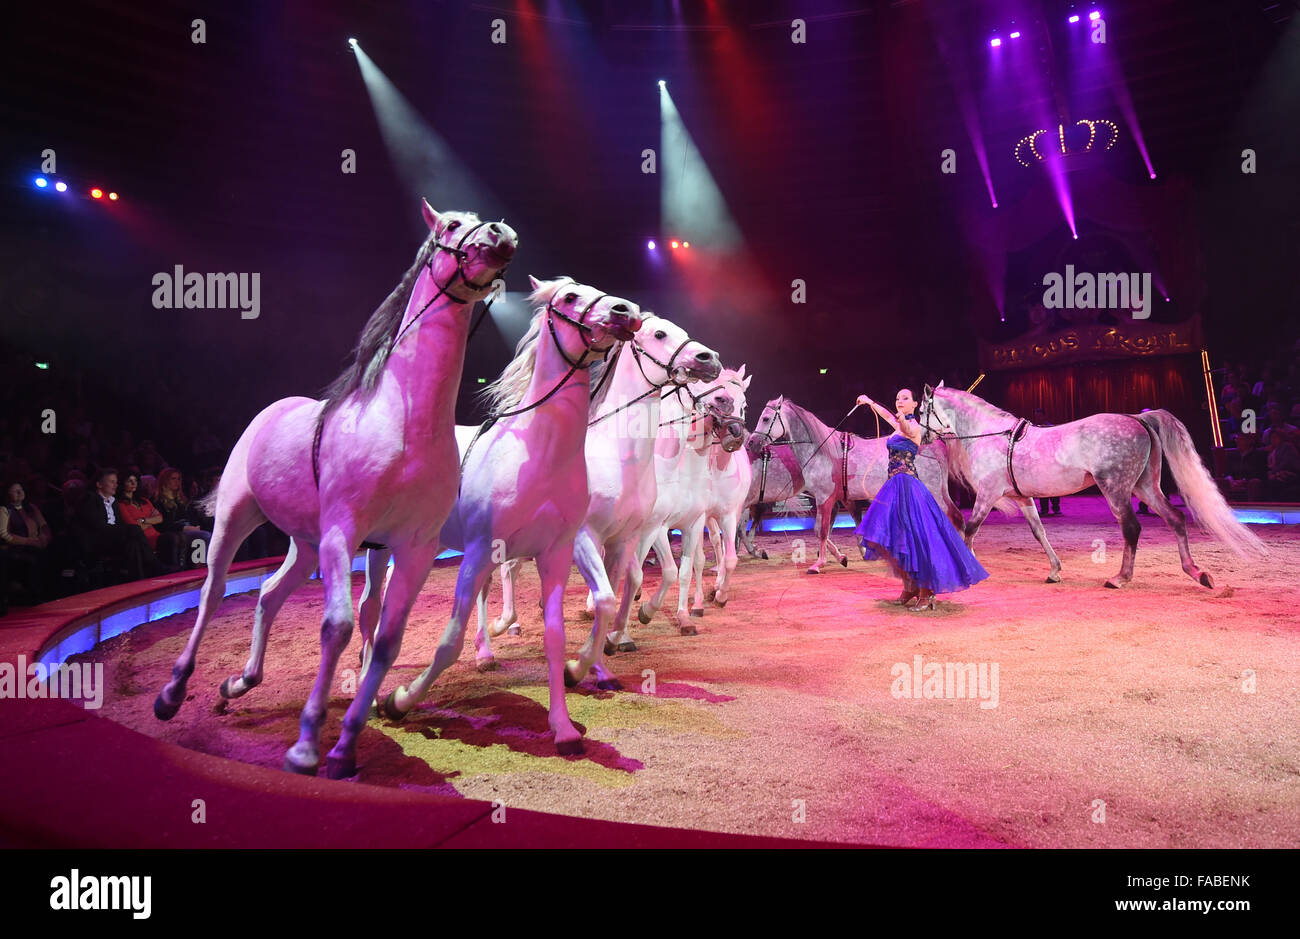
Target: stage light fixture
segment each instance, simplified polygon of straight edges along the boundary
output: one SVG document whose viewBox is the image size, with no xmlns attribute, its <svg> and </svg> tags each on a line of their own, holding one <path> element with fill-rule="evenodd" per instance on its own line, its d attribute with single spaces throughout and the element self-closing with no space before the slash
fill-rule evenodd
<svg viewBox="0 0 1300 939">
<path fill-rule="evenodd" d="M 689 241 L 683 241 L 681 246 L 685 249 L 689 249 L 690 245 Z"/>
<path fill-rule="evenodd" d="M 48 370 L 51 365 L 47 362 L 35 362 L 35 367 L 39 370 Z"/>
<path fill-rule="evenodd" d="M 666 87 L 666 81 L 661 79 L 657 81 L 657 83 L 660 88 L 662 88 Z"/>
<path fill-rule="evenodd" d="M 1157 178 L 1157 174 L 1153 171 L 1149 173 L 1149 178 L 1153 180 Z"/>
<path fill-rule="evenodd" d="M 656 245 L 655 241 L 651 240 L 647 242 L 647 249 L 652 251 L 656 250 Z"/>
<path fill-rule="evenodd" d="M 38 188 L 46 188 L 48 185 L 48 181 L 44 176 L 39 176 L 34 179 L 34 185 Z"/>
<path fill-rule="evenodd" d="M 61 181 L 55 183 L 55 188 L 58 192 L 62 193 L 67 191 L 67 184 Z"/>
<path fill-rule="evenodd" d="M 1089 19 L 1094 21 L 1100 18 L 1101 15 L 1099 11 L 1092 11 L 1089 15 Z"/>
<path fill-rule="evenodd" d="M 675 240 L 670 242 L 670 247 L 675 250 L 679 247 L 679 242 Z"/>
<path fill-rule="evenodd" d="M 1080 18 L 1078 15 L 1072 15 L 1068 18 L 1068 22 L 1072 24 L 1078 22 Z"/>
<path fill-rule="evenodd" d="M 357 48 L 359 44 L 355 38 L 350 37 L 347 41 L 348 45 L 353 48 Z"/>
<path fill-rule="evenodd" d="M 90 195 L 92 198 L 97 200 L 102 198 L 104 193 L 101 189 L 97 188 L 92 188 L 90 191 Z"/>
<path fill-rule="evenodd" d="M 1014 31 L 1009 34 L 1009 38 L 1016 39 L 1020 38 L 1021 34 L 1019 31 Z"/>
<path fill-rule="evenodd" d="M 112 201 L 117 201 L 119 198 L 118 193 L 114 192 L 108 192 L 108 198 Z"/>
<path fill-rule="evenodd" d="M 819 374 L 823 375 L 827 374 L 828 370 L 827 368 L 820 368 L 819 370 Z"/>
<path fill-rule="evenodd" d="M 991 47 L 1000 47 L 1003 41 L 999 38 L 995 37 L 990 42 Z"/>
</svg>

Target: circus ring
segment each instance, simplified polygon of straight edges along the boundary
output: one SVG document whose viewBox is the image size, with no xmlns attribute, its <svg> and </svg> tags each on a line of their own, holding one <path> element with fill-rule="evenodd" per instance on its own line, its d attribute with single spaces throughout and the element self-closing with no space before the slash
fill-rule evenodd
<svg viewBox="0 0 1300 939">
<path fill-rule="evenodd" d="M 15 846 L 113 847 L 606 845 L 721 846 L 834 843 L 915 846 L 1275 847 L 1300 842 L 1299 585 L 1283 572 L 1300 569 L 1300 537 L 1291 515 L 1257 528 L 1273 553 L 1264 565 L 1239 559 L 1202 535 L 1192 540 L 1196 560 L 1216 577 L 1215 589 L 1200 588 L 1180 571 L 1171 533 L 1159 522 L 1144 526 L 1134 585 L 1116 592 L 1099 586 L 1118 567 L 1119 532 L 1098 499 L 1063 499 L 1066 514 L 1046 523 L 1064 565 L 1062 585 L 1043 584 L 1047 563 L 1020 519 L 991 518 L 976 544 L 991 580 L 917 615 L 886 602 L 898 589 L 881 565 L 859 562 L 807 576 L 798 531 L 761 535 L 769 561 L 742 559 L 727 608 L 709 607 L 696 637 L 681 637 L 662 615 L 635 633 L 640 649 L 610 659 L 626 690 L 599 692 L 588 682 L 568 695 L 571 713 L 588 741 L 582 756 L 556 757 L 547 731 L 536 574 L 526 565 L 519 591 L 523 636 L 497 642 L 498 670 L 479 673 L 469 649 L 402 724 L 372 717 L 359 742 L 359 777 L 342 783 L 280 771 L 317 664 L 322 588 L 313 580 L 288 602 L 270 637 L 264 685 L 223 707 L 216 689 L 246 658 L 256 585 L 276 567 L 273 561 L 237 565 L 223 609 L 208 631 L 185 707 L 166 725 L 152 717 L 151 703 L 192 627 L 199 577 L 181 574 L 76 597 L 0 619 L 0 659 L 104 663 L 103 709 L 61 700 L 1 700 L 0 843 Z M 450 607 L 455 565 L 437 566 L 418 601 L 389 686 L 410 680 L 427 664 Z M 900 674 L 951 661 L 998 666 L 997 698 L 899 693 Z M 571 649 L 588 629 L 580 580 L 573 576 L 565 602 Z M 322 743 L 332 747 L 349 695 L 336 686 Z M 340 666 L 356 666 L 356 635 Z"/>
</svg>

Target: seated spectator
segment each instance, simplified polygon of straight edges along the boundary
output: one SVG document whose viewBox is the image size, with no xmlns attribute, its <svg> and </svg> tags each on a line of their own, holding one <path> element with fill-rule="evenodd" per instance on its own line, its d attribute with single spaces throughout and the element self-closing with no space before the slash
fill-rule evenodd
<svg viewBox="0 0 1300 939">
<path fill-rule="evenodd" d="M 1268 458 L 1268 478 L 1270 498 L 1280 501 L 1293 501 L 1300 497 L 1300 452 L 1290 438 L 1279 438 L 1270 451 Z"/>
<path fill-rule="evenodd" d="M 111 558 L 114 562 L 122 564 L 130 577 L 136 579 L 161 573 L 161 569 L 141 528 L 126 522 L 116 501 L 118 479 L 116 471 L 110 468 L 102 468 L 96 473 L 95 486 L 77 505 L 74 522 L 83 547 L 87 553 Z"/>
<path fill-rule="evenodd" d="M 158 489 L 158 484 L 156 476 L 145 474 L 140 476 L 140 489 L 143 497 L 156 504 Z"/>
<path fill-rule="evenodd" d="M 1238 490 L 1249 501 L 1261 501 L 1268 476 L 1268 454 L 1257 446 L 1258 434 L 1238 432 L 1235 437 L 1238 454 L 1238 464 L 1233 475 L 1229 475 L 1234 496 L 1238 495 Z"/>
<path fill-rule="evenodd" d="M 1295 444 L 1300 441 L 1300 429 L 1285 420 L 1281 406 L 1275 402 L 1270 402 L 1268 409 L 1269 427 L 1263 431 L 1262 442 L 1264 448 L 1271 451 L 1275 444 L 1284 438 Z"/>
<path fill-rule="evenodd" d="M 156 506 L 163 519 L 158 527 L 161 534 L 158 551 L 160 559 L 166 564 L 190 566 L 194 559 L 192 548 L 195 539 L 210 542 L 211 532 L 189 523 L 190 504 L 184 493 L 182 475 L 178 469 L 168 467 L 160 473 L 158 482 L 159 488 Z"/>
<path fill-rule="evenodd" d="M 18 577 L 28 602 L 40 602 L 46 595 L 50 572 L 48 548 L 52 539 L 51 529 L 37 506 L 27 501 L 24 487 L 15 481 L 6 488 L 4 502 L 0 507 L 0 542 L 6 552 L 11 574 Z M 6 590 L 10 587 L 4 583 L 0 588 Z"/>
<path fill-rule="evenodd" d="M 155 551 L 159 535 L 157 526 L 163 519 L 154 506 L 141 492 L 139 478 L 134 472 L 129 472 L 122 478 L 121 493 L 118 503 L 123 519 L 130 524 L 139 526 L 144 533 L 149 543 L 151 551 Z"/>
</svg>

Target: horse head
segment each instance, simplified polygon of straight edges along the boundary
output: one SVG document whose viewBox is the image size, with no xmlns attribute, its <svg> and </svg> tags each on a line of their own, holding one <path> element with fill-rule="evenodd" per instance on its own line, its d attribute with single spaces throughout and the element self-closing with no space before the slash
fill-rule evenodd
<svg viewBox="0 0 1300 939">
<path fill-rule="evenodd" d="M 767 402 L 756 425 L 754 432 L 750 434 L 746 445 L 752 457 L 758 457 L 768 445 L 790 441 L 791 437 L 785 410 L 788 404 L 786 397 L 782 395 Z"/>
<path fill-rule="evenodd" d="M 694 381 L 713 381 L 721 373 L 721 363 L 716 352 L 691 338 L 685 330 L 665 318 L 652 314 L 643 314 L 642 322 L 631 343 L 632 353 L 646 380 L 657 387 L 671 383 L 681 385 Z"/>
<path fill-rule="evenodd" d="M 640 306 L 629 300 L 607 294 L 595 287 L 576 282 L 573 278 L 564 276 L 551 281 L 541 281 L 529 275 L 533 292 L 530 299 L 540 307 L 544 303 L 548 326 L 561 353 L 571 365 L 586 361 L 585 356 L 590 352 L 604 353 L 617 342 L 632 340 L 642 325 Z M 561 339 L 556 321 L 565 326 L 566 341 Z"/>
<path fill-rule="evenodd" d="M 494 290 L 496 279 L 502 275 L 515 255 L 518 243 L 518 234 L 504 222 L 485 222 L 472 212 L 449 211 L 438 213 L 426 201 L 422 201 L 422 215 L 431 232 L 432 248 L 428 264 L 430 273 L 442 291 L 458 300 L 471 302 L 482 299 Z"/>
</svg>

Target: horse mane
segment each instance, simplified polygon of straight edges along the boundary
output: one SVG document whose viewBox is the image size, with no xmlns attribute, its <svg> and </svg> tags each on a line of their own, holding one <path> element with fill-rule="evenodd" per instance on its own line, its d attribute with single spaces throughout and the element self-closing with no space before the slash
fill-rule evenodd
<svg viewBox="0 0 1300 939">
<path fill-rule="evenodd" d="M 359 390 L 366 394 L 374 389 L 390 354 L 397 331 L 410 300 L 420 272 L 429 259 L 435 245 L 435 234 L 431 231 L 419 249 L 414 262 L 396 286 L 370 317 L 362 331 L 351 364 L 321 393 L 326 403 L 319 420 L 322 424 L 327 416 L 350 395 Z"/>
<path fill-rule="evenodd" d="M 794 411 L 805 424 L 805 428 L 815 435 L 820 430 L 824 430 L 828 435 L 832 428 L 823 422 L 808 410 L 797 404 L 787 397 L 785 397 L 785 404 Z"/>
<path fill-rule="evenodd" d="M 1014 421 L 1019 419 L 1014 415 L 1000 408 L 988 401 L 972 393 L 945 386 L 941 388 L 931 389 L 937 395 L 961 402 L 966 402 L 981 410 L 994 416 L 1009 418 Z"/>
<path fill-rule="evenodd" d="M 521 403 L 534 375 L 542 326 L 547 308 L 557 292 L 564 285 L 574 283 L 573 277 L 563 276 L 554 280 L 541 283 L 529 298 L 534 305 L 534 314 L 528 330 L 517 344 L 514 359 L 508 364 L 499 377 L 480 391 L 480 397 L 486 403 L 489 413 L 495 414 L 512 408 Z"/>
</svg>

